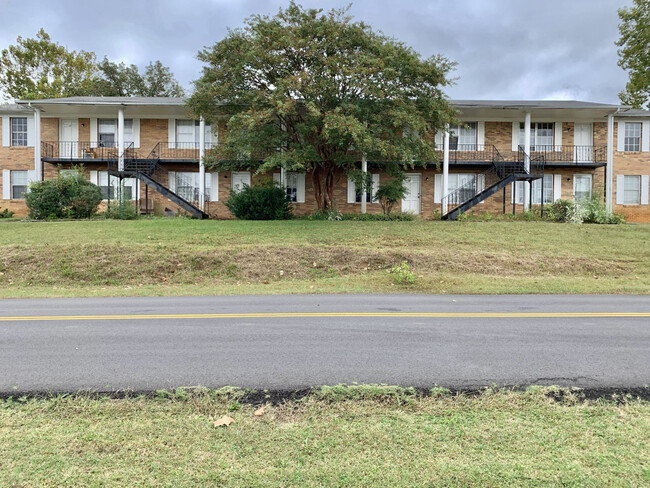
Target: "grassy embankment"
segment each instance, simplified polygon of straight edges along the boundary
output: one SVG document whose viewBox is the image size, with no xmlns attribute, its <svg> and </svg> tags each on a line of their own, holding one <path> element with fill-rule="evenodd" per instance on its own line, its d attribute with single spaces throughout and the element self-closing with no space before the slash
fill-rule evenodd
<svg viewBox="0 0 650 488">
<path fill-rule="evenodd" d="M 368 386 L 349 389 L 338 387 L 319 389 L 305 398 L 267 406 L 262 417 L 252 415 L 257 406 L 242 403 L 237 394 L 203 390 L 160 394 L 156 398 L 92 399 L 83 396 L 0 402 L 0 485 L 16 487 L 59 486 L 217 486 L 260 487 L 361 486 L 396 487 L 479 486 L 483 487 L 526 486 L 625 487 L 650 486 L 650 402 L 638 399 L 583 401 L 568 393 L 559 402 L 548 397 L 549 389 L 534 388 L 524 392 L 488 391 L 477 396 L 442 393 L 424 397 L 407 390 Z M 226 414 L 235 420 L 229 427 L 213 427 L 213 422 Z"/>
<path fill-rule="evenodd" d="M 136 221 L 28 222 L 0 222 L 0 297 L 304 293 L 375 292 L 476 293 L 650 293 L 650 225 L 577 225 L 531 222 L 356 222 L 298 221 L 276 222 L 198 221 L 179 219 L 145 219 Z M 387 271 L 407 260 L 415 283 L 401 285 L 396 274 Z"/>
</svg>

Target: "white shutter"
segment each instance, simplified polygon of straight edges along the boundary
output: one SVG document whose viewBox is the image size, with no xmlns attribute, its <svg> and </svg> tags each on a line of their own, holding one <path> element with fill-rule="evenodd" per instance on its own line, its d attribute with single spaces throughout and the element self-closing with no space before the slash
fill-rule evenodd
<svg viewBox="0 0 650 488">
<path fill-rule="evenodd" d="M 173 146 L 176 142 L 176 122 L 174 118 L 169 118 L 168 121 L 168 147 L 173 147 Z"/>
<path fill-rule="evenodd" d="M 444 132 L 442 131 L 437 131 L 435 134 L 435 144 L 436 148 L 442 149 L 444 144 Z"/>
<path fill-rule="evenodd" d="M 372 193 L 371 191 L 372 202 L 376 202 L 376 197 L 377 191 L 379 187 L 380 181 L 380 175 L 378 174 L 373 174 L 372 177 Z"/>
<path fill-rule="evenodd" d="M 478 174 L 477 177 L 477 194 L 482 192 L 485 188 L 484 189 L 485 183 L 485 175 L 483 174 Z M 484 200 L 482 200 L 478 203 L 484 203 Z"/>
<path fill-rule="evenodd" d="M 443 184 L 443 175 L 441 174 L 435 174 L 434 179 L 434 203 L 441 203 L 442 198 Z"/>
<path fill-rule="evenodd" d="M 619 205 L 623 205 L 624 203 L 624 175 L 617 175 L 616 180 L 616 204 Z"/>
<path fill-rule="evenodd" d="M 8 116 L 2 116 L 2 146 L 7 147 L 11 146 L 10 145 L 10 117 Z"/>
<path fill-rule="evenodd" d="M 297 203 L 305 203 L 305 173 L 297 173 L 296 176 L 296 182 L 297 188 L 296 192 L 297 194 L 296 199 L 297 197 Z"/>
<path fill-rule="evenodd" d="M 554 175 L 553 176 L 553 201 L 556 201 L 561 199 L 562 198 L 561 187 L 562 179 L 562 175 L 556 174 Z"/>
<path fill-rule="evenodd" d="M 205 142 L 206 148 L 210 147 L 212 137 L 212 133 L 211 126 L 206 124 L 204 127 L 205 138 Z"/>
<path fill-rule="evenodd" d="M 281 173 L 275 173 L 271 176 L 273 176 L 273 181 L 279 186 L 281 186 Z"/>
<path fill-rule="evenodd" d="M 477 145 L 479 146 L 478 150 L 482 150 L 482 147 L 485 143 L 485 122 L 480 120 L 477 124 Z"/>
<path fill-rule="evenodd" d="M 211 177 L 210 202 L 211 201 L 218 201 L 219 176 L 219 173 L 208 173 L 209 177 Z"/>
<path fill-rule="evenodd" d="M 650 152 L 650 122 L 644 121 L 642 124 L 642 130 L 641 134 L 642 142 L 641 144 L 643 152 Z"/>
<path fill-rule="evenodd" d="M 90 172 L 90 176 L 89 181 L 94 184 L 97 185 L 99 185 L 98 178 L 98 171 L 94 170 L 91 170 Z"/>
<path fill-rule="evenodd" d="M 519 140 L 520 123 L 516 121 L 512 123 L 512 148 L 511 148 L 513 152 L 518 152 Z"/>
<path fill-rule="evenodd" d="M 356 190 L 354 182 L 349 178 L 348 177 L 347 188 L 347 203 L 356 203 Z"/>
<path fill-rule="evenodd" d="M 169 178 L 168 185 L 169 189 L 173 192 L 175 192 L 175 182 L 176 184 L 175 177 L 175 172 L 169 171 L 168 174 L 168 180 Z"/>
<path fill-rule="evenodd" d="M 34 147 L 35 143 L 35 122 L 33 117 L 28 117 L 27 120 L 27 146 L 30 147 Z"/>
<path fill-rule="evenodd" d="M 649 175 L 642 175 L 641 178 L 641 204 L 644 205 L 648 205 L 649 203 Z"/>
<path fill-rule="evenodd" d="M 133 137 L 133 147 L 135 148 L 139 148 L 140 146 L 140 119 L 138 119 L 134 118 L 132 123 Z"/>
<path fill-rule="evenodd" d="M 620 121 L 617 124 L 617 149 L 615 149 L 619 152 L 623 152 L 624 150 L 624 141 L 625 127 L 625 123 Z"/>
<path fill-rule="evenodd" d="M 28 185 L 33 182 L 38 181 L 38 175 L 36 171 L 34 170 L 29 170 L 27 171 L 28 181 Z"/>
<path fill-rule="evenodd" d="M 554 127 L 554 146 L 562 146 L 562 122 L 555 122 Z"/>
<path fill-rule="evenodd" d="M 3 199 L 4 200 L 10 200 L 11 193 L 10 191 L 11 187 L 10 174 L 10 170 L 5 169 L 2 171 L 3 185 L 2 191 Z"/>
<path fill-rule="evenodd" d="M 98 135 L 98 122 L 97 118 L 90 118 L 90 144 L 91 148 L 93 148 L 97 147 Z"/>
</svg>

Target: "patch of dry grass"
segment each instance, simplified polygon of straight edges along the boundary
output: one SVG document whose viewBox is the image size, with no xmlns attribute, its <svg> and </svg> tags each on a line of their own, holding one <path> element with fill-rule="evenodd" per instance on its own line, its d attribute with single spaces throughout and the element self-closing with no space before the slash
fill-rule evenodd
<svg viewBox="0 0 650 488">
<path fill-rule="evenodd" d="M 394 387 L 361 386 L 352 388 L 332 387 L 316 390 L 303 399 L 266 405 L 263 416 L 252 415 L 258 406 L 242 403 L 241 393 L 235 391 L 181 390 L 171 393 L 162 392 L 154 398 L 92 399 L 82 395 L 44 400 L 8 401 L 0 403 L 0 467 L 2 485 L 18 487 L 53 486 L 300 486 L 486 486 L 647 486 L 650 482 L 650 403 L 642 400 L 606 401 L 584 401 L 570 391 L 558 402 L 548 397 L 552 389 L 531 388 L 525 392 L 488 391 L 477 396 L 457 395 L 441 392 L 428 396 Z M 213 421 L 227 414 L 236 420 L 228 428 L 214 428 Z"/>
</svg>

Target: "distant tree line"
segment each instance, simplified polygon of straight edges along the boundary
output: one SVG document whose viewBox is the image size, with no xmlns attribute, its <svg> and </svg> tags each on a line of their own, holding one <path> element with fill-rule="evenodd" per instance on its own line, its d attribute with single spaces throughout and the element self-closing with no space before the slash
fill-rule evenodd
<svg viewBox="0 0 650 488">
<path fill-rule="evenodd" d="M 99 62 L 95 53 L 88 51 L 72 51 L 53 41 L 48 33 L 41 28 L 34 38 L 17 38 L 16 44 L 3 49 L 0 54 L 0 90 L 7 97 L 22 100 L 76 96 L 184 96 L 184 91 L 169 68 L 163 65 L 160 61 L 150 62 L 142 73 L 135 64 L 115 63 L 105 57 Z"/>
</svg>

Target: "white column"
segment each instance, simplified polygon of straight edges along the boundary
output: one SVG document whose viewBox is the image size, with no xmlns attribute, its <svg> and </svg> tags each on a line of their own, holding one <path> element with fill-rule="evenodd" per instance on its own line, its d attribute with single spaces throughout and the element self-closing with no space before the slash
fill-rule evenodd
<svg viewBox="0 0 650 488">
<path fill-rule="evenodd" d="M 362 158 L 361 162 L 363 178 L 364 178 L 364 182 L 366 182 L 367 172 L 367 161 L 365 153 L 363 155 L 362 153 Z M 366 191 L 364 191 L 363 193 L 362 191 L 361 202 L 361 213 L 364 214 L 367 212 Z"/>
<path fill-rule="evenodd" d="M 442 214 L 446 214 L 448 210 L 448 202 L 446 198 L 448 193 L 449 160 L 449 144 L 450 140 L 449 125 L 447 124 L 445 128 L 444 138 L 443 143 L 443 169 L 442 192 Z"/>
<path fill-rule="evenodd" d="M 35 130 L 34 139 L 34 169 L 37 182 L 42 180 L 42 172 L 41 149 L 41 125 L 40 110 L 35 108 L 34 109 L 34 132 Z"/>
<path fill-rule="evenodd" d="M 605 184 L 606 200 L 606 207 L 609 212 L 612 212 L 613 194 L 613 165 L 614 143 L 614 115 L 610 114 L 608 117 L 607 142 L 606 180 Z"/>
<path fill-rule="evenodd" d="M 201 117 L 199 127 L 200 132 L 199 139 L 199 207 L 204 211 L 205 199 L 205 166 L 204 162 L 205 152 L 205 121 L 203 117 Z"/>
<path fill-rule="evenodd" d="M 124 108 L 119 108 L 118 111 L 118 171 L 124 171 L 124 151 L 125 147 L 124 140 Z"/>
<path fill-rule="evenodd" d="M 530 112 L 525 113 L 524 132 L 524 165 L 526 172 L 530 172 L 530 163 L 531 133 L 531 116 Z M 530 189 L 530 182 L 526 181 L 524 184 L 524 206 L 523 204 L 524 211 L 529 211 Z"/>
</svg>

